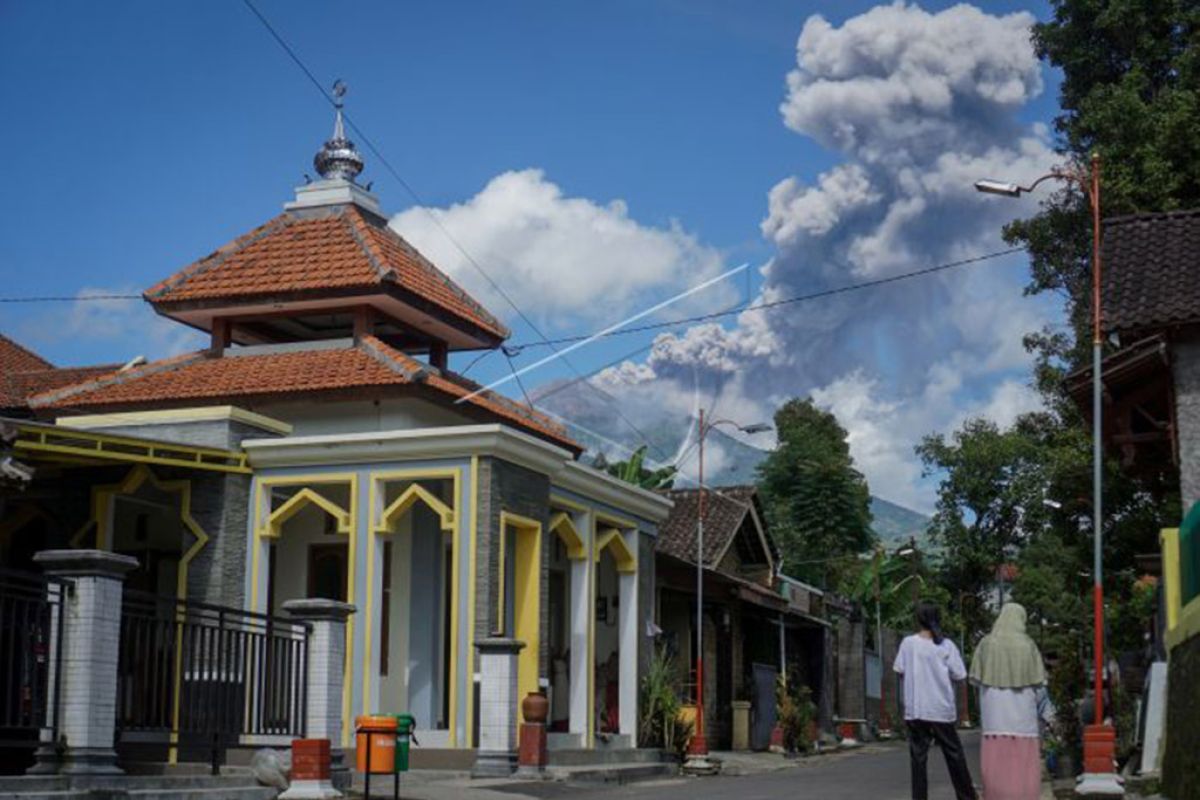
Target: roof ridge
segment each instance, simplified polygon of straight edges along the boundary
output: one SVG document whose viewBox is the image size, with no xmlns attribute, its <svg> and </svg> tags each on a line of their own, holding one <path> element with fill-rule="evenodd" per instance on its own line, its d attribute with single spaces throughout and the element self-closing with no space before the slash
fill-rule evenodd
<svg viewBox="0 0 1200 800">
<path fill-rule="evenodd" d="M 250 244 L 293 224 L 297 218 L 285 211 L 251 231 L 239 236 L 205 256 L 184 267 L 172 275 L 158 282 L 143 292 L 143 298 L 151 302 L 195 277 L 221 265 L 230 256 L 242 250 Z"/>
<path fill-rule="evenodd" d="M 395 272 L 386 263 L 386 259 L 369 236 L 370 225 L 356 206 L 350 206 L 336 216 L 345 225 L 352 237 L 364 252 L 379 281 L 395 281 Z M 369 230 L 363 232 L 364 227 Z"/>
<path fill-rule="evenodd" d="M 153 362 L 128 370 L 119 370 L 30 396 L 27 400 L 31 407 L 49 405 L 78 394 L 99 389 L 170 370 L 182 368 L 208 356 L 208 350 L 187 353 Z"/>
<path fill-rule="evenodd" d="M 367 335 L 362 337 L 357 347 L 382 365 L 401 375 L 411 382 L 418 383 L 423 382 L 428 377 L 428 373 L 424 366 L 372 335 Z M 395 356 L 400 356 L 418 365 L 418 369 L 413 369 L 402 363 Z"/>
<path fill-rule="evenodd" d="M 445 272 L 434 264 L 403 236 L 390 227 L 390 223 L 377 226 L 368 225 L 368 229 L 375 231 L 380 235 L 390 238 L 410 256 L 419 268 L 423 269 L 427 274 L 440 282 L 459 299 L 493 326 L 500 330 L 505 338 L 512 334 L 507 327 Z M 388 271 L 395 277 L 394 269 Z"/>
<path fill-rule="evenodd" d="M 39 354 L 22 344 L 0 332 L 0 339 L 7 343 L 17 350 L 30 357 L 46 365 L 47 368 L 57 368 L 54 364 Z"/>
</svg>

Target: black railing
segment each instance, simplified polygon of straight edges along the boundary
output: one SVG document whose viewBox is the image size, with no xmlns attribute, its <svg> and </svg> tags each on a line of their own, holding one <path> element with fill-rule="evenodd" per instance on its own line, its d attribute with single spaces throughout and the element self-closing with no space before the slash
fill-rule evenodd
<svg viewBox="0 0 1200 800">
<path fill-rule="evenodd" d="M 122 614 L 117 709 L 119 737 L 122 743 L 167 743 L 188 753 L 209 753 L 215 770 L 226 748 L 262 745 L 266 737 L 296 738 L 304 736 L 309 625 L 294 621 L 230 608 L 126 590 Z"/>
<path fill-rule="evenodd" d="M 58 672 L 62 651 L 63 601 L 70 585 L 60 579 L 43 575 L 0 568 L 0 747 L 36 747 L 42 739 L 57 740 L 59 682 L 53 678 Z"/>
</svg>

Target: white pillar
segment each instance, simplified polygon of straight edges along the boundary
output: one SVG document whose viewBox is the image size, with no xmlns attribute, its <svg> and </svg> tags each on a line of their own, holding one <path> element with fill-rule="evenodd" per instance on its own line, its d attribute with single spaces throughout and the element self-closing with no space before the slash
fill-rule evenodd
<svg viewBox="0 0 1200 800">
<path fill-rule="evenodd" d="M 630 747 L 636 747 L 638 712 L 637 706 L 638 694 L 638 614 L 637 571 L 619 574 L 619 594 L 620 598 L 619 619 L 619 732 L 629 738 Z M 635 537 L 639 534 L 635 531 L 628 535 Z"/>
<path fill-rule="evenodd" d="M 592 617 L 591 589 L 589 583 L 589 559 L 586 557 L 570 561 L 571 586 L 570 591 L 570 650 L 569 687 L 570 698 L 569 713 L 569 732 L 580 737 L 577 746 L 585 746 L 587 739 L 589 680 L 589 634 Z"/>
<path fill-rule="evenodd" d="M 311 627 L 308 644 L 306 731 L 305 739 L 329 739 L 331 747 L 331 775 L 334 786 L 340 789 L 348 788 L 351 777 L 344 759 L 342 706 L 345 681 L 346 625 L 348 617 L 356 611 L 354 604 L 319 598 L 289 600 L 283 604 L 283 609 L 298 621 L 308 623 Z"/>
<path fill-rule="evenodd" d="M 517 727 L 518 655 L 525 643 L 515 639 L 495 637 L 477 640 L 475 645 L 480 655 L 479 746 L 472 772 L 473 777 L 506 777 L 515 771 L 517 764 Z"/>
<path fill-rule="evenodd" d="M 62 774 L 121 774 L 116 762 L 115 739 L 117 681 L 123 580 L 126 574 L 138 565 L 136 558 L 98 550 L 52 550 L 36 553 L 34 559 L 49 575 L 70 580 L 73 585 L 65 600 L 62 643 L 60 701 L 55 717 L 60 738 L 67 745 L 56 770 Z"/>
</svg>

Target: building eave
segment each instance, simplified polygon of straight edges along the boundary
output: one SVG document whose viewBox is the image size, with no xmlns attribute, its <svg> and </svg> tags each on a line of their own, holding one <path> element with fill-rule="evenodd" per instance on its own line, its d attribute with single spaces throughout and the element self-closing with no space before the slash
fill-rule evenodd
<svg viewBox="0 0 1200 800">
<path fill-rule="evenodd" d="M 657 524 L 667 518 L 673 505 L 670 500 L 657 493 L 634 485 L 594 468 L 573 460 L 564 463 L 563 468 L 554 481 L 555 486 L 603 503 L 626 509 L 637 516 Z"/>
</svg>

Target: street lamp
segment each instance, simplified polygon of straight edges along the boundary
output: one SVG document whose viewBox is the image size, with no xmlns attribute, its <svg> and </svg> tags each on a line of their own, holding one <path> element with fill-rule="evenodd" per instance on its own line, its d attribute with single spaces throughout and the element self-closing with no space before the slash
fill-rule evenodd
<svg viewBox="0 0 1200 800">
<path fill-rule="evenodd" d="M 1085 781 L 1075 790 L 1081 794 L 1086 792 L 1124 794 L 1112 774 L 1112 757 L 1115 750 L 1115 734 L 1112 727 L 1104 724 L 1103 703 L 1103 653 L 1102 520 L 1102 369 L 1101 286 L 1101 215 L 1100 158 L 1098 153 L 1093 153 L 1089 168 L 1056 168 L 1027 187 L 1012 183 L 989 179 L 977 181 L 974 186 L 979 192 L 1014 197 L 1030 192 L 1042 182 L 1053 179 L 1074 183 L 1089 199 L 1093 233 L 1092 252 L 1093 392 L 1093 518 L 1094 540 L 1093 556 L 1094 680 L 1095 708 L 1094 723 L 1084 731 L 1084 761 Z"/>
<path fill-rule="evenodd" d="M 697 592 L 696 617 L 696 649 L 695 658 L 696 680 L 696 727 L 688 751 L 688 763 L 685 768 L 706 772 L 712 769 L 707 760 L 708 748 L 704 731 L 703 674 L 703 595 L 705 490 L 703 466 L 704 462 L 704 442 L 708 433 L 716 427 L 727 425 L 747 434 L 758 434 L 772 430 L 771 426 L 762 422 L 743 425 L 727 419 L 706 421 L 704 409 L 700 409 L 698 428 L 698 496 L 696 580 Z"/>
</svg>

